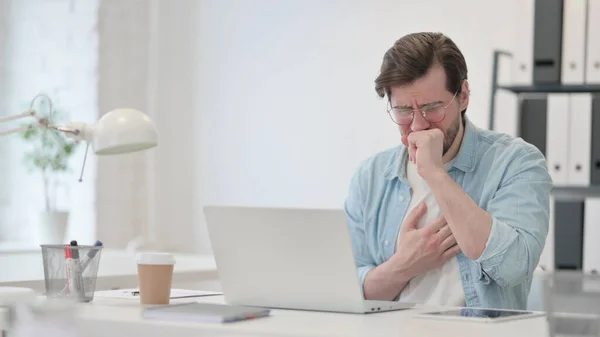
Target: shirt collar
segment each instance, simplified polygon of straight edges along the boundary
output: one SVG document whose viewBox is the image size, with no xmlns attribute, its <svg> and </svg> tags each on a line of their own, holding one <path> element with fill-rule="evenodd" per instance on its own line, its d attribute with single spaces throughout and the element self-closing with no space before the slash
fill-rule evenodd
<svg viewBox="0 0 600 337">
<path fill-rule="evenodd" d="M 475 153 L 477 146 L 479 129 L 475 125 L 471 123 L 469 119 L 465 115 L 465 130 L 461 146 L 457 155 L 446 167 L 449 170 L 454 167 L 465 172 L 470 172 L 474 170 L 475 166 Z M 406 162 L 408 158 L 406 148 L 404 145 L 400 145 L 385 171 L 384 175 L 386 179 L 390 179 L 399 178 L 401 181 L 406 182 Z"/>
</svg>

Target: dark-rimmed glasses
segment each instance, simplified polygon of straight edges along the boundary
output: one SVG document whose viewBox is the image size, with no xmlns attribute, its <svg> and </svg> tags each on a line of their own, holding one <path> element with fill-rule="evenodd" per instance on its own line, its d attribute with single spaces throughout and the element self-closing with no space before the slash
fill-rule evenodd
<svg viewBox="0 0 600 337">
<path fill-rule="evenodd" d="M 458 92 L 457 90 L 453 96 L 451 100 L 448 104 L 444 106 L 441 102 L 437 102 L 432 104 L 427 104 L 417 110 L 410 108 L 389 107 L 387 111 L 389 115 L 394 122 L 399 125 L 410 125 L 414 118 L 414 112 L 419 110 L 424 119 L 431 123 L 438 123 L 444 120 L 446 113 L 446 108 L 452 103 L 456 96 Z M 387 103 L 390 105 L 392 103 Z"/>
</svg>

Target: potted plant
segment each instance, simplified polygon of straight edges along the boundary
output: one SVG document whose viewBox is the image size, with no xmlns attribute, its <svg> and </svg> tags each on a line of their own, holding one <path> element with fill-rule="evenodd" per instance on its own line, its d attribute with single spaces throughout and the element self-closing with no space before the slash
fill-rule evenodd
<svg viewBox="0 0 600 337">
<path fill-rule="evenodd" d="M 67 138 L 60 132 L 33 124 L 34 127 L 22 132 L 22 138 L 31 145 L 24 153 L 24 161 L 30 172 L 37 172 L 41 177 L 43 186 L 44 208 L 39 214 L 38 221 L 38 238 L 40 242 L 51 244 L 60 244 L 64 243 L 69 217 L 69 211 L 57 208 L 57 200 L 59 189 L 66 186 L 62 180 L 66 173 L 70 173 L 69 159 L 73 154 L 78 144 Z M 60 121 L 63 113 L 52 108 L 51 118 L 53 123 Z M 44 119 L 48 119 L 47 106 L 42 106 L 37 114 Z"/>
</svg>

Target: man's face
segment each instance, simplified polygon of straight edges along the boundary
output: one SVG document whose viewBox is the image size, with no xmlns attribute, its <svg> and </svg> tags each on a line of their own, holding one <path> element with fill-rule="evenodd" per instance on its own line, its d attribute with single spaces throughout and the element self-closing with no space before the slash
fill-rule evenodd
<svg viewBox="0 0 600 337">
<path fill-rule="evenodd" d="M 433 66 L 425 76 L 408 85 L 392 87 L 390 97 L 392 113 L 396 115 L 407 116 L 402 118 L 410 120 L 410 111 L 414 117 L 411 123 L 399 125 L 404 143 L 410 133 L 436 128 L 442 130 L 444 137 L 443 154 L 447 152 L 452 145 L 461 128 L 462 122 L 461 111 L 467 108 L 468 102 L 468 85 L 466 81 L 463 82 L 461 93 L 456 95 L 448 91 L 446 87 L 446 75 L 442 66 Z M 426 116 L 422 116 L 422 110 L 426 110 Z"/>
</svg>

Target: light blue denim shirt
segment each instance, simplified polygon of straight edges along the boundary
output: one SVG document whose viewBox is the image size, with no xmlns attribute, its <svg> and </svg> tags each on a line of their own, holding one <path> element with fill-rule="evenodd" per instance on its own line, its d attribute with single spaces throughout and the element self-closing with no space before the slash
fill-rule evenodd
<svg viewBox="0 0 600 337">
<path fill-rule="evenodd" d="M 549 226 L 550 193 L 553 184 L 547 169 L 545 157 L 537 148 L 521 139 L 479 128 L 465 118 L 465 132 L 459 152 L 448 168 L 448 173 L 481 208 L 491 214 L 493 219 L 491 232 L 482 255 L 476 260 L 471 260 L 460 252 L 457 256 L 467 307 L 480 307 L 514 309 L 525 309 L 534 271 L 537 265 L 544 246 Z M 401 145 L 370 157 L 361 164 L 353 176 L 345 206 L 358 275 L 362 286 L 368 272 L 394 255 L 397 236 L 411 199 L 411 189 L 408 183 L 405 170 L 407 157 L 406 147 Z"/>
</svg>

